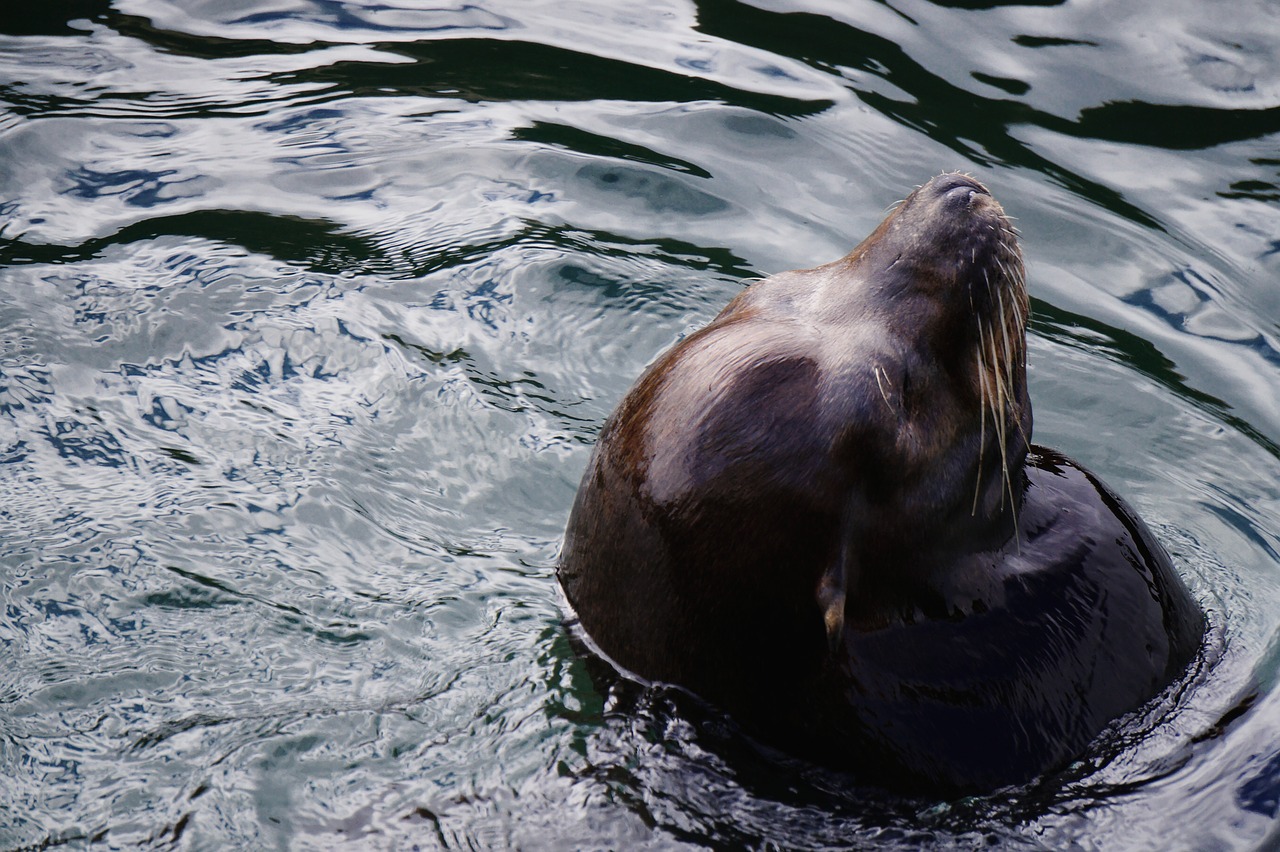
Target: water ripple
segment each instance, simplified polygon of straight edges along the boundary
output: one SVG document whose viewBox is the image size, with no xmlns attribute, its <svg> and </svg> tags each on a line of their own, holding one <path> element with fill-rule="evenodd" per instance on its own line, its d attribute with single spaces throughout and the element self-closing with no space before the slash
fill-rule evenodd
<svg viewBox="0 0 1280 852">
<path fill-rule="evenodd" d="M 610 7 L 559 2 L 435 4 L 77 1 L 59 13 L 33 8 L 0 36 L 0 439 L 0 687 L 1 846 L 409 846 L 670 848 L 679 846 L 1122 847 L 1168 836 L 1167 813 L 1184 814 L 1186 843 L 1250 847 L 1274 833 L 1280 455 L 1277 167 L 1280 97 L 1270 4 L 1252 1 L 1226 11 L 1185 0 L 1098 11 L 1068 3 L 795 1 L 783 8 L 716 0 Z M 1153 706 L 1116 726 L 1114 760 L 1086 759 L 1045 784 L 957 802 L 906 801 L 744 744 L 726 721 L 679 694 L 620 681 L 572 646 L 553 569 L 565 516 L 601 422 L 654 355 L 705 322 L 756 276 L 837 258 L 911 185 L 946 167 L 979 172 L 1020 222 L 1035 296 L 1030 371 L 1038 437 L 1078 455 L 1141 509 L 1209 616 L 1210 635 L 1194 670 Z"/>
</svg>

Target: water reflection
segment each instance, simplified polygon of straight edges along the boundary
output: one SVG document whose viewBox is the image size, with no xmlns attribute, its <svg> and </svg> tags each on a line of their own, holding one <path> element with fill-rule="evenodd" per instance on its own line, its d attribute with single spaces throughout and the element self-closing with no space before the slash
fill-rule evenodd
<svg viewBox="0 0 1280 852">
<path fill-rule="evenodd" d="M 446 6 L 76 1 L 5 16 L 0 32 L 0 201 L 0 757 L 5 773 L 3 845 L 374 845 L 634 847 L 649 844 L 1120 846 L 1164 835 L 1175 812 L 1188 843 L 1264 844 L 1277 816 L 1275 656 L 1280 460 L 1276 193 L 1280 95 L 1268 4 L 1077 7 L 1071 4 L 666 2 L 623 8 L 544 2 Z M 1164 727 L 1147 728 L 1107 766 L 1082 763 L 1044 786 L 951 803 L 901 801 L 745 745 L 725 722 L 682 696 L 619 681 L 571 648 L 552 567 L 573 490 L 602 419 L 653 355 L 707 320 L 754 276 L 834 259 L 914 185 L 946 167 L 978 171 L 1020 219 L 1035 298 L 1031 373 L 1039 439 L 1084 459 L 1142 510 L 1211 616 L 1214 638 Z"/>
</svg>

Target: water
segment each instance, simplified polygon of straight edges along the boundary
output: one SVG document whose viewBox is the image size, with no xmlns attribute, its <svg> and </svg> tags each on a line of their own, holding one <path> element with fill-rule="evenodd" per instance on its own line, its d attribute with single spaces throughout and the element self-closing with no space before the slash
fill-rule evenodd
<svg viewBox="0 0 1280 852">
<path fill-rule="evenodd" d="M 0 847 L 367 848 L 921 847 L 1260 848 L 1276 842 L 1280 799 L 1280 345 L 1280 53 L 1276 4 L 923 2 L 658 3 L 488 2 L 440 7 L 299 0 L 79 0 L 13 7 L 0 20 L 0 386 Z M 552 568 L 569 506 L 600 422 L 654 354 L 708 319 L 752 277 L 840 256 L 916 183 L 955 167 L 977 174 L 1020 222 L 1033 296 L 1030 377 L 1038 440 L 1081 458 L 1135 505 L 1165 543 L 1212 625 L 1194 675 L 1160 702 L 1113 762 L 1075 766 L 1068 780 L 954 802 L 900 801 L 808 767 L 762 762 L 676 695 L 621 685 L 574 652 Z"/>
</svg>

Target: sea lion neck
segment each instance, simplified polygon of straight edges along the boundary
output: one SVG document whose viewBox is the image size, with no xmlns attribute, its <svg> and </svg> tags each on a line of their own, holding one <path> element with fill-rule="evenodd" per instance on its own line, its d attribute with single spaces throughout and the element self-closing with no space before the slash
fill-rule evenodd
<svg viewBox="0 0 1280 852">
<path fill-rule="evenodd" d="M 877 546 L 865 545 L 864 555 L 886 564 L 911 564 L 927 574 L 936 560 L 921 558 L 922 548 L 958 553 L 966 546 L 994 546 L 1013 532 L 1020 505 L 1024 461 L 1031 437 L 1032 415 L 1026 385 L 1025 336 L 1028 305 L 1021 256 L 1014 230 L 998 204 L 976 181 L 961 175 L 943 175 L 916 191 L 844 258 L 809 272 L 815 293 L 809 318 L 822 336 L 833 381 L 853 404 L 860 433 L 857 468 L 890 471 L 881 477 L 863 477 L 864 486 L 885 479 L 893 488 L 873 488 L 866 499 L 876 512 Z M 900 530 L 895 519 L 910 519 Z"/>
</svg>

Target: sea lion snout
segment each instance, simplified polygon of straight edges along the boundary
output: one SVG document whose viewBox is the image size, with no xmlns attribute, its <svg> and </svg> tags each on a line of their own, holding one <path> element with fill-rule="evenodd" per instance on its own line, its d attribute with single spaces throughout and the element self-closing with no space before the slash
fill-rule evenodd
<svg viewBox="0 0 1280 852">
<path fill-rule="evenodd" d="M 923 188 L 939 196 L 949 196 L 953 194 L 957 197 L 971 198 L 974 193 L 989 196 L 989 190 L 982 184 L 976 180 L 966 175 L 958 173 L 947 173 L 934 178 Z"/>
</svg>

